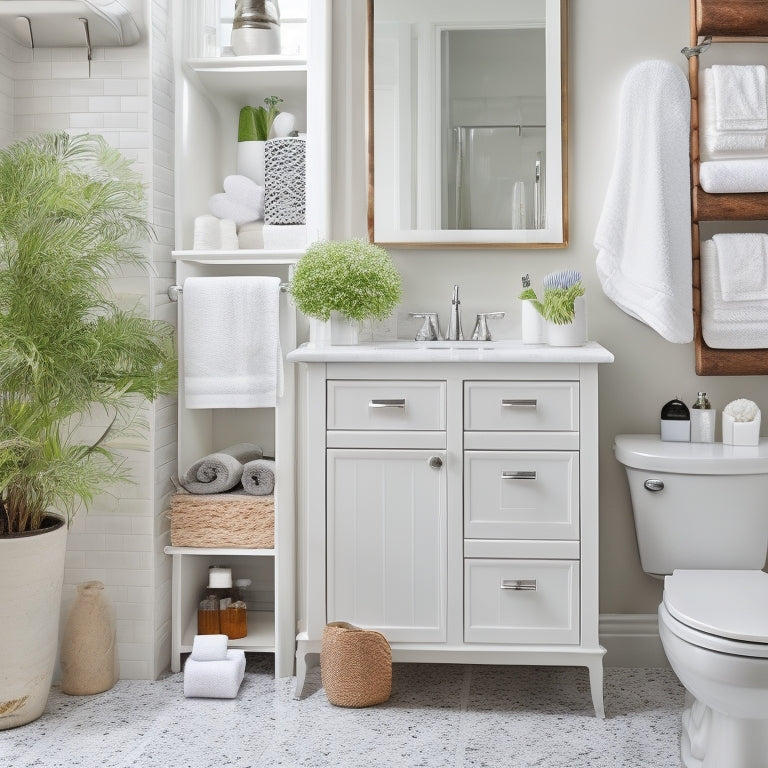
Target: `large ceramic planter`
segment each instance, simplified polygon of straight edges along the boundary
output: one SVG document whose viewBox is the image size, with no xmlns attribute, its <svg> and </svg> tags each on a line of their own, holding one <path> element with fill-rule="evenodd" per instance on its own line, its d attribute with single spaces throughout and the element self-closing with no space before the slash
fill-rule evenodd
<svg viewBox="0 0 768 768">
<path fill-rule="evenodd" d="M 0 537 L 0 582 L 2 589 L 0 600 L 0 730 L 21 726 L 38 718 L 44 712 L 50 689 L 58 646 L 59 618 L 65 559 L 67 528 L 63 520 L 56 518 L 56 525 L 34 533 Z"/>
</svg>

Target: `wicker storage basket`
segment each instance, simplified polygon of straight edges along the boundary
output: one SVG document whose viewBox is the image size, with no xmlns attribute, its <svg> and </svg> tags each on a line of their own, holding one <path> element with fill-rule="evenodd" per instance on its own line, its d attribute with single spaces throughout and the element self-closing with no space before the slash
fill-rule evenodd
<svg viewBox="0 0 768 768">
<path fill-rule="evenodd" d="M 171 522 L 171 542 L 172 546 L 197 547 L 224 547 L 269 549 L 274 548 L 274 496 L 259 496 L 228 494 L 202 495 L 178 493 L 172 497 L 169 514 Z"/>
<path fill-rule="evenodd" d="M 321 651 L 321 676 L 328 700 L 333 705 L 345 707 L 366 707 L 387 701 L 391 694 L 392 670 L 391 649 L 385 637 L 379 632 L 359 628 L 345 622 L 333 622 L 326 625 L 323 632 Z"/>
</svg>

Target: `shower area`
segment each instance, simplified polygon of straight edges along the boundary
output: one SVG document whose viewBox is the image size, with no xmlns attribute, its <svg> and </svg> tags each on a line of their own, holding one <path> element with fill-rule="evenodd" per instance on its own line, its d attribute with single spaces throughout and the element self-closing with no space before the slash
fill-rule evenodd
<svg viewBox="0 0 768 768">
<path fill-rule="evenodd" d="M 526 27 L 497 29 L 444 29 L 441 34 L 441 84 L 440 88 L 441 134 L 441 228 L 446 229 L 472 229 L 495 230 L 545 228 L 546 194 L 545 183 L 546 73 L 544 29 Z"/>
</svg>

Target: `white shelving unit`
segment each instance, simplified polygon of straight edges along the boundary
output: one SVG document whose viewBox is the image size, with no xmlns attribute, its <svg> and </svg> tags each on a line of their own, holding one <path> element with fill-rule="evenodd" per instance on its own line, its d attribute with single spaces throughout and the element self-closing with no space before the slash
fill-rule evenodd
<svg viewBox="0 0 768 768">
<path fill-rule="evenodd" d="M 182 288 L 178 314 L 183 313 L 183 283 L 190 276 L 275 275 L 285 282 L 304 249 L 276 250 L 193 251 L 194 218 L 208 212 L 208 198 L 222 190 L 224 177 L 236 173 L 237 126 L 240 107 L 260 105 L 268 95 L 284 98 L 281 109 L 296 115 L 296 129 L 307 135 L 307 243 L 328 236 L 329 156 L 330 0 L 307 0 L 307 56 L 265 56 L 201 58 L 196 48 L 202 21 L 202 2 L 174 0 L 177 35 L 175 42 L 176 121 L 175 174 L 176 283 Z M 250 578 L 259 591 L 272 597 L 253 610 L 249 604 L 247 637 L 230 642 L 230 646 L 250 651 L 275 652 L 275 676 L 282 677 L 293 674 L 295 649 L 295 387 L 292 365 L 284 366 L 283 394 L 275 409 L 187 409 L 182 386 L 179 393 L 178 463 L 180 472 L 207 453 L 238 442 L 255 442 L 276 459 L 275 542 L 274 550 L 166 547 L 165 552 L 173 558 L 172 614 L 172 670 L 181 668 L 181 655 L 190 651 L 196 630 L 197 606 L 210 564 L 231 566 L 235 578 Z M 284 295 L 280 307 L 280 340 L 284 356 L 296 346 L 296 312 Z M 180 323 L 180 365 L 183 372 L 183 337 Z"/>
</svg>

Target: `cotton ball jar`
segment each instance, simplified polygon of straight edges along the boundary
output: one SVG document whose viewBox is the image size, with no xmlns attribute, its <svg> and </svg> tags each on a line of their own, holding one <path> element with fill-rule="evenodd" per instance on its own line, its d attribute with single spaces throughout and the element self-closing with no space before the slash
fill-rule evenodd
<svg viewBox="0 0 768 768">
<path fill-rule="evenodd" d="M 754 446 L 758 446 L 761 420 L 761 412 L 758 406 L 751 400 L 741 398 L 731 402 L 723 408 L 722 424 L 723 444 Z"/>
</svg>

